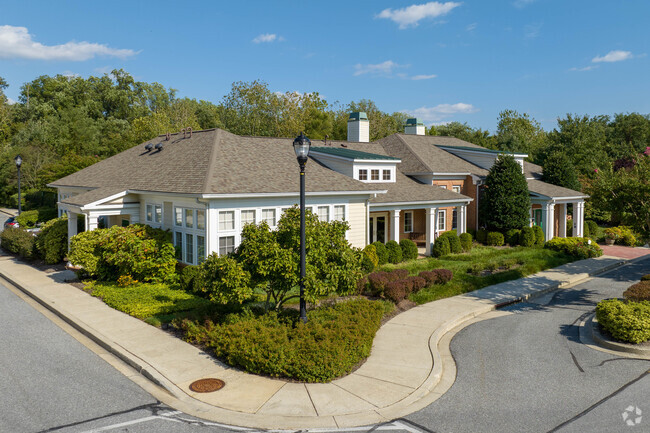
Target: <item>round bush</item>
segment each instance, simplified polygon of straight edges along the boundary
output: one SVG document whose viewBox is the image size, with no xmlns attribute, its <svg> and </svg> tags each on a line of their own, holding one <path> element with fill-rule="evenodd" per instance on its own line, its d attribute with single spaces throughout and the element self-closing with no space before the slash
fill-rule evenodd
<svg viewBox="0 0 650 433">
<path fill-rule="evenodd" d="M 642 343 L 650 338 L 650 302 L 646 301 L 638 302 L 626 302 L 616 299 L 609 299 L 599 302 L 596 308 L 596 316 L 599 324 L 613 336 L 616 340 L 634 344 Z"/>
<path fill-rule="evenodd" d="M 530 247 L 535 245 L 536 239 L 535 233 L 532 227 L 525 227 L 521 229 L 519 241 L 519 245 L 526 247 Z"/>
<path fill-rule="evenodd" d="M 459 237 L 459 238 L 461 245 L 463 251 L 467 252 L 471 250 L 473 245 L 472 240 L 472 235 L 469 233 L 462 233 Z"/>
<path fill-rule="evenodd" d="M 388 251 L 385 245 L 381 242 L 377 241 L 370 244 L 375 246 L 378 259 L 378 264 L 381 265 L 388 263 Z"/>
<path fill-rule="evenodd" d="M 361 256 L 361 267 L 364 272 L 369 273 L 367 272 L 371 272 L 374 270 L 375 266 L 372 261 L 364 251 Z"/>
<path fill-rule="evenodd" d="M 35 239 L 33 235 L 20 228 L 9 227 L 0 232 L 0 241 L 2 248 L 12 253 L 17 254 L 21 257 L 29 259 L 33 257 L 35 249 L 34 242 L 35 244 Z"/>
<path fill-rule="evenodd" d="M 623 297 L 628 300 L 633 301 L 650 301 L 650 281 L 645 280 L 631 286 L 623 293 Z"/>
<path fill-rule="evenodd" d="M 402 250 L 402 257 L 404 261 L 409 260 L 418 259 L 418 249 L 416 243 L 409 239 L 402 239 L 400 242 L 400 246 Z"/>
<path fill-rule="evenodd" d="M 386 243 L 386 249 L 388 253 L 388 259 L 389 263 L 396 264 L 402 262 L 402 250 L 399 244 L 395 240 L 391 240 Z"/>
<path fill-rule="evenodd" d="M 450 249 L 451 253 L 458 254 L 463 252 L 463 250 L 459 237 L 454 233 L 450 233 L 452 234 L 447 235 L 448 241 L 449 239 Z"/>
<path fill-rule="evenodd" d="M 522 230 L 516 229 L 511 229 L 507 230 L 504 237 L 504 241 L 510 245 L 512 247 L 517 246 L 519 243 L 519 239 L 521 231 Z"/>
<path fill-rule="evenodd" d="M 590 237 L 595 238 L 598 234 L 598 226 L 596 222 L 592 220 L 586 220 L 584 224 L 588 227 L 588 231 L 589 235 L 584 234 L 586 235 L 583 237 Z"/>
<path fill-rule="evenodd" d="M 543 229 L 539 226 L 534 226 L 533 228 L 535 236 L 535 244 L 541 246 L 543 246 L 545 241 L 545 237 Z"/>
<path fill-rule="evenodd" d="M 39 214 L 37 210 L 31 210 L 27 211 L 20 212 L 22 213 L 15 218 L 21 228 L 31 228 L 35 226 L 38 221 L 38 216 Z"/>
<path fill-rule="evenodd" d="M 436 240 L 432 248 L 432 255 L 435 257 L 439 257 L 450 254 L 451 250 L 450 251 L 450 246 L 448 238 L 440 236 Z"/>
<path fill-rule="evenodd" d="M 496 232 L 489 232 L 487 236 L 487 245 L 494 246 L 502 246 L 504 243 L 504 237 L 502 233 Z"/>
<path fill-rule="evenodd" d="M 487 230 L 481 229 L 479 229 L 476 234 L 476 239 L 478 243 L 485 244 L 487 241 L 487 234 L 488 234 Z"/>
</svg>

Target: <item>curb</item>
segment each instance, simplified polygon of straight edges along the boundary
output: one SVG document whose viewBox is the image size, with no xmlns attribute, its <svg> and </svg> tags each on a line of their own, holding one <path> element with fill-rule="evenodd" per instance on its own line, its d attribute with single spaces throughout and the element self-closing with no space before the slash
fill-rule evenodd
<svg viewBox="0 0 650 433">
<path fill-rule="evenodd" d="M 646 358 L 650 359 L 650 347 L 646 348 L 642 348 L 632 344 L 617 342 L 601 334 L 598 326 L 598 322 L 594 312 L 589 317 L 585 319 L 585 325 L 593 340 L 598 346 L 611 350 L 633 354 L 642 356 Z"/>
</svg>

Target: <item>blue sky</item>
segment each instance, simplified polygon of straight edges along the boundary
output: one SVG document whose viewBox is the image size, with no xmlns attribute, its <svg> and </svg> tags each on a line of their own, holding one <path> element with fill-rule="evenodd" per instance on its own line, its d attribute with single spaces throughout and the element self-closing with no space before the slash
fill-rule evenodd
<svg viewBox="0 0 650 433">
<path fill-rule="evenodd" d="M 650 113 L 650 38 L 647 26 L 650 4 L 647 0 L 600 1 L 596 0 L 533 0 L 429 2 L 423 1 L 216 1 L 14 1 L 0 0 L 0 74 L 10 85 L 6 95 L 17 100 L 20 85 L 41 75 L 76 74 L 86 77 L 121 67 L 143 82 L 156 82 L 178 90 L 178 95 L 217 102 L 229 91 L 233 81 L 264 80 L 273 91 L 319 92 L 330 102 L 346 103 L 364 98 L 373 99 L 382 111 L 404 111 L 424 119 L 427 124 L 459 121 L 494 132 L 499 111 L 510 108 L 529 113 L 548 130 L 556 126 L 556 118 L 571 113 L 595 115 L 628 112 Z"/>
</svg>

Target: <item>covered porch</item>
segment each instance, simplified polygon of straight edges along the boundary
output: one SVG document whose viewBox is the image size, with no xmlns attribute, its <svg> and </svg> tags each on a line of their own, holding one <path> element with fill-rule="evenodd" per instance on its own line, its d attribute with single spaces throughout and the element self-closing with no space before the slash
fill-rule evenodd
<svg viewBox="0 0 650 433">
<path fill-rule="evenodd" d="M 435 202 L 419 204 L 384 204 L 370 205 L 368 215 L 368 223 L 367 244 L 379 241 L 384 243 L 393 240 L 397 242 L 403 239 L 409 239 L 415 242 L 419 250 L 427 256 L 431 254 L 431 247 L 437 237 L 443 232 L 450 230 L 457 230 L 458 235 L 467 231 L 467 206 L 471 200 L 459 202 Z"/>
<path fill-rule="evenodd" d="M 530 223 L 531 226 L 539 226 L 543 229 L 545 236 L 545 240 L 549 240 L 555 237 L 568 237 L 567 224 L 571 221 L 572 227 L 571 236 L 576 237 L 583 237 L 584 223 L 584 200 L 566 201 L 568 200 L 544 200 L 540 198 L 531 198 Z M 570 210 L 573 217 L 569 220 Z"/>
</svg>

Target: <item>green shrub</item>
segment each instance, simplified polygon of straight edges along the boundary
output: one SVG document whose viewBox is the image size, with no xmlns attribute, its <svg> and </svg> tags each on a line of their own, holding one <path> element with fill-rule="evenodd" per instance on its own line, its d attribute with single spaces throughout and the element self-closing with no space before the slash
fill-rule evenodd
<svg viewBox="0 0 650 433">
<path fill-rule="evenodd" d="M 58 211 L 56 207 L 40 207 L 37 209 L 38 213 L 38 221 L 36 222 L 45 222 L 58 218 Z"/>
<path fill-rule="evenodd" d="M 447 237 L 439 236 L 436 240 L 432 248 L 432 255 L 435 257 L 441 257 L 450 254 L 451 250 L 449 240 Z"/>
<path fill-rule="evenodd" d="M 114 281 L 122 275 L 130 275 L 136 280 L 146 282 L 159 282 L 172 281 L 176 276 L 175 271 L 176 261 L 174 248 L 170 241 L 172 236 L 169 232 L 138 224 L 125 227 L 114 226 L 107 229 L 98 229 L 76 235 L 71 239 L 69 258 L 72 263 L 84 267 L 80 274 L 96 277 L 104 281 Z"/>
<path fill-rule="evenodd" d="M 21 257 L 30 259 L 34 256 L 35 248 L 35 237 L 30 233 L 21 228 L 7 227 L 0 234 L 0 244 L 2 248 Z"/>
<path fill-rule="evenodd" d="M 456 230 L 452 230 L 444 233 L 439 237 L 444 237 L 448 239 L 451 253 L 458 254 L 463 252 L 459 237 L 458 236 Z"/>
<path fill-rule="evenodd" d="M 487 245 L 494 246 L 502 246 L 504 243 L 504 237 L 502 233 L 496 232 L 489 232 L 487 236 Z"/>
<path fill-rule="evenodd" d="M 94 296 L 100 298 L 109 306 L 132 316 L 143 319 L 153 316 L 172 314 L 178 312 L 195 310 L 209 305 L 209 301 L 162 283 L 154 284 L 134 284 L 124 287 L 120 287 L 114 283 L 91 282 L 86 288 Z"/>
<path fill-rule="evenodd" d="M 587 226 L 588 234 L 588 236 L 586 233 L 584 237 L 590 237 L 595 239 L 598 234 L 599 228 L 596 222 L 592 220 L 586 220 L 585 222 L 585 226 Z"/>
<path fill-rule="evenodd" d="M 399 244 L 402 250 L 402 256 L 404 261 L 418 259 L 418 249 L 416 243 L 409 239 L 402 239 Z"/>
<path fill-rule="evenodd" d="M 599 324 L 617 340 L 629 343 L 636 344 L 641 343 L 650 339 L 650 301 L 636 302 L 626 302 L 616 299 L 609 299 L 599 302 L 596 308 L 596 316 Z"/>
<path fill-rule="evenodd" d="M 481 229 L 479 229 L 476 234 L 476 239 L 478 243 L 485 244 L 487 241 L 487 234 L 488 234 L 487 230 Z"/>
<path fill-rule="evenodd" d="M 222 304 L 232 303 L 241 303 L 253 296 L 253 291 L 251 287 L 250 274 L 244 270 L 242 265 L 233 258 L 226 256 L 220 256 L 216 253 L 211 253 L 200 266 L 201 270 L 201 285 L 200 289 L 204 294 L 203 296 L 208 298 L 212 301 Z"/>
<path fill-rule="evenodd" d="M 535 244 L 539 246 L 543 246 L 545 242 L 545 237 L 543 229 L 539 226 L 533 226 L 533 228 L 535 236 Z"/>
<path fill-rule="evenodd" d="M 650 274 L 647 274 L 641 277 L 641 281 L 650 281 Z"/>
<path fill-rule="evenodd" d="M 385 245 L 381 242 L 377 241 L 370 244 L 375 246 L 378 259 L 378 264 L 381 265 L 388 263 L 388 251 Z"/>
<path fill-rule="evenodd" d="M 472 235 L 471 234 L 466 232 L 467 233 L 463 233 L 459 236 L 460 244 L 461 242 L 461 247 L 464 252 L 467 252 L 471 250 L 473 245 L 472 239 Z"/>
<path fill-rule="evenodd" d="M 391 240 L 386 243 L 386 249 L 388 253 L 388 262 L 394 264 L 402 262 L 402 250 L 399 244 L 395 240 Z"/>
<path fill-rule="evenodd" d="M 570 238 L 563 238 L 556 237 L 545 243 L 545 248 L 546 248 L 561 252 L 568 255 L 574 256 L 579 259 L 584 259 L 602 256 L 602 249 L 594 242 L 587 238 L 578 238 L 574 237 Z"/>
<path fill-rule="evenodd" d="M 507 230 L 504 236 L 504 241 L 510 245 L 512 247 L 517 246 L 519 243 L 519 239 L 521 231 L 522 230 L 516 229 L 511 229 Z"/>
<path fill-rule="evenodd" d="M 240 367 L 251 373 L 290 378 L 306 382 L 328 382 L 350 372 L 352 368 L 369 355 L 375 334 L 379 328 L 384 309 L 381 303 L 360 299 L 357 299 L 309 312 L 307 324 L 280 317 L 275 311 L 259 317 L 250 314 L 242 315 L 228 323 L 216 324 L 209 322 L 204 326 L 186 320 L 182 325 L 188 341 L 199 343 L 214 351 L 215 355 L 230 365 Z"/>
<path fill-rule="evenodd" d="M 477 237 L 477 231 L 474 229 L 470 229 L 472 228 L 468 229 L 467 228 L 467 233 L 469 233 L 471 235 L 472 239 L 476 239 Z"/>
<path fill-rule="evenodd" d="M 362 270 L 366 273 L 372 272 L 374 270 L 375 266 L 375 265 L 369 257 L 364 251 L 362 251 L 361 256 L 361 266 Z"/>
<path fill-rule="evenodd" d="M 640 282 L 635 284 L 634 284 L 627 289 L 623 294 L 624 298 L 630 301 L 650 301 L 650 280 L 644 280 Z"/>
<path fill-rule="evenodd" d="M 532 227 L 522 227 L 519 240 L 519 245 L 526 247 L 530 247 L 536 244 L 536 238 L 535 233 Z"/>
<path fill-rule="evenodd" d="M 38 214 L 39 214 L 37 210 L 31 210 L 27 211 L 20 212 L 22 213 L 15 218 L 21 228 L 33 228 L 38 221 Z"/>
<path fill-rule="evenodd" d="M 50 220 L 44 224 L 40 232 L 35 239 L 35 246 L 38 253 L 47 264 L 55 264 L 61 262 L 66 254 L 68 249 L 68 221 L 66 216 L 59 218 Z"/>
<path fill-rule="evenodd" d="M 591 233 L 589 226 L 586 224 L 586 220 L 585 223 L 583 225 L 583 236 L 586 237 L 590 237 L 592 236 Z"/>
<path fill-rule="evenodd" d="M 206 293 L 202 290 L 203 284 L 200 266 L 186 265 L 179 274 L 179 280 L 180 288 L 185 291 L 189 293 L 193 293 L 199 296 L 203 296 Z"/>
<path fill-rule="evenodd" d="M 371 262 L 373 266 L 371 270 L 378 266 L 379 264 L 379 259 L 377 253 L 376 246 L 372 244 L 368 244 L 363 250 L 365 254 Z"/>
</svg>

